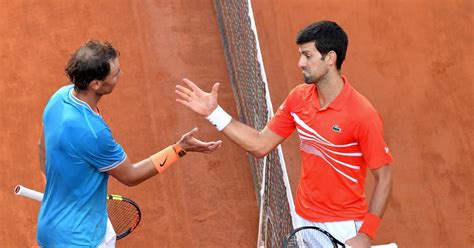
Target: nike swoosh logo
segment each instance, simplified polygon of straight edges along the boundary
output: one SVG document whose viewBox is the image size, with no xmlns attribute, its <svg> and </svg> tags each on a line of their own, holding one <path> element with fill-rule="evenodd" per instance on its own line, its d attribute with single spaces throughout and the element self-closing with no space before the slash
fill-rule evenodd
<svg viewBox="0 0 474 248">
<path fill-rule="evenodd" d="M 160 167 L 163 167 L 165 164 L 167 160 L 167 156 L 164 161 L 161 163 L 160 162 Z"/>
</svg>

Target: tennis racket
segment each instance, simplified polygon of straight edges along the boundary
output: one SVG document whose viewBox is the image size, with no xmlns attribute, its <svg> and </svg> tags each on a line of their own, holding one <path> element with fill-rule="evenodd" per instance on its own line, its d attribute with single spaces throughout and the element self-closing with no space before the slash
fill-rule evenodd
<svg viewBox="0 0 474 248">
<path fill-rule="evenodd" d="M 133 201 L 125 197 L 119 195 L 107 194 L 107 206 L 108 216 L 110 220 L 116 234 L 116 240 L 119 240 L 130 234 L 137 227 L 140 222 L 141 218 L 141 212 L 139 206 Z M 38 201 L 42 201 L 43 197 L 43 193 L 27 188 L 21 185 L 17 185 L 14 190 L 15 194 L 21 196 L 29 198 Z"/>
<path fill-rule="evenodd" d="M 304 226 L 294 229 L 283 241 L 283 248 L 328 248 L 332 247 L 336 248 L 340 247 L 345 248 L 350 248 L 350 247 L 341 242 L 334 237 L 328 232 L 320 228 L 312 226 Z M 397 245 L 394 243 L 383 245 L 379 245 L 371 246 L 374 248 L 397 248 Z"/>
</svg>

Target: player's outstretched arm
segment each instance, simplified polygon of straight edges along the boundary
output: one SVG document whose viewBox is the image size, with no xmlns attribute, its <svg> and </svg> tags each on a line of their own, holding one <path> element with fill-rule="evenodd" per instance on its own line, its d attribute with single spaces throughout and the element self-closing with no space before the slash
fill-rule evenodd
<svg viewBox="0 0 474 248">
<path fill-rule="evenodd" d="M 262 157 L 268 153 L 284 140 L 284 138 L 276 134 L 267 128 L 259 131 L 240 122 L 231 118 L 218 104 L 218 93 L 219 83 L 215 83 L 212 88 L 211 92 L 205 92 L 189 79 L 183 79 L 183 85 L 177 85 L 175 92 L 179 98 L 175 100 L 197 113 L 205 117 L 220 131 L 221 131 L 235 143 L 247 151 L 258 157 Z"/>
<path fill-rule="evenodd" d="M 148 158 L 134 164 L 128 158 L 118 166 L 107 172 L 122 183 L 128 186 L 133 186 L 137 185 L 151 177 L 159 173 L 163 173 L 167 169 L 180 158 L 184 156 L 188 152 L 212 153 L 220 147 L 222 142 L 222 140 L 205 142 L 196 138 L 195 135 L 198 129 L 194 128 L 189 132 L 183 135 L 179 141 L 174 144 L 169 146 Z"/>
</svg>

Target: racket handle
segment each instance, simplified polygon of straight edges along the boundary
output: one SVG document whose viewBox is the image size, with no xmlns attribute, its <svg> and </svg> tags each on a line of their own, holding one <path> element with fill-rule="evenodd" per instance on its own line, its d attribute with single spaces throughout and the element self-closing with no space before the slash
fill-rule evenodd
<svg viewBox="0 0 474 248">
<path fill-rule="evenodd" d="M 15 194 L 21 196 L 25 197 L 38 201 L 42 201 L 43 197 L 43 193 L 27 188 L 21 185 L 17 185 L 14 190 Z"/>
<path fill-rule="evenodd" d="M 370 247 L 377 248 L 398 248 L 397 244 L 395 243 L 390 243 L 388 244 L 380 245 L 376 245 Z"/>
<path fill-rule="evenodd" d="M 398 248 L 397 244 L 395 243 L 388 243 L 390 244 L 378 245 L 370 246 L 373 248 Z"/>
</svg>

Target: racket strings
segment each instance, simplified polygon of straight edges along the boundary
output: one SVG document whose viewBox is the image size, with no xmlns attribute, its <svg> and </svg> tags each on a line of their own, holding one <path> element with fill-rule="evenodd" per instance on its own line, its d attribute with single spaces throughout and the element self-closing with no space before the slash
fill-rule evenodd
<svg viewBox="0 0 474 248">
<path fill-rule="evenodd" d="M 335 243 L 325 234 L 317 230 L 313 229 L 304 229 L 295 233 L 287 239 L 286 248 L 323 248 L 338 247 L 336 243 Z"/>
<path fill-rule="evenodd" d="M 121 234 L 135 228 L 138 223 L 140 219 L 140 213 L 138 209 L 132 204 L 126 201 L 122 200 L 108 200 L 108 206 L 107 204 L 109 218 L 117 235 Z"/>
</svg>

